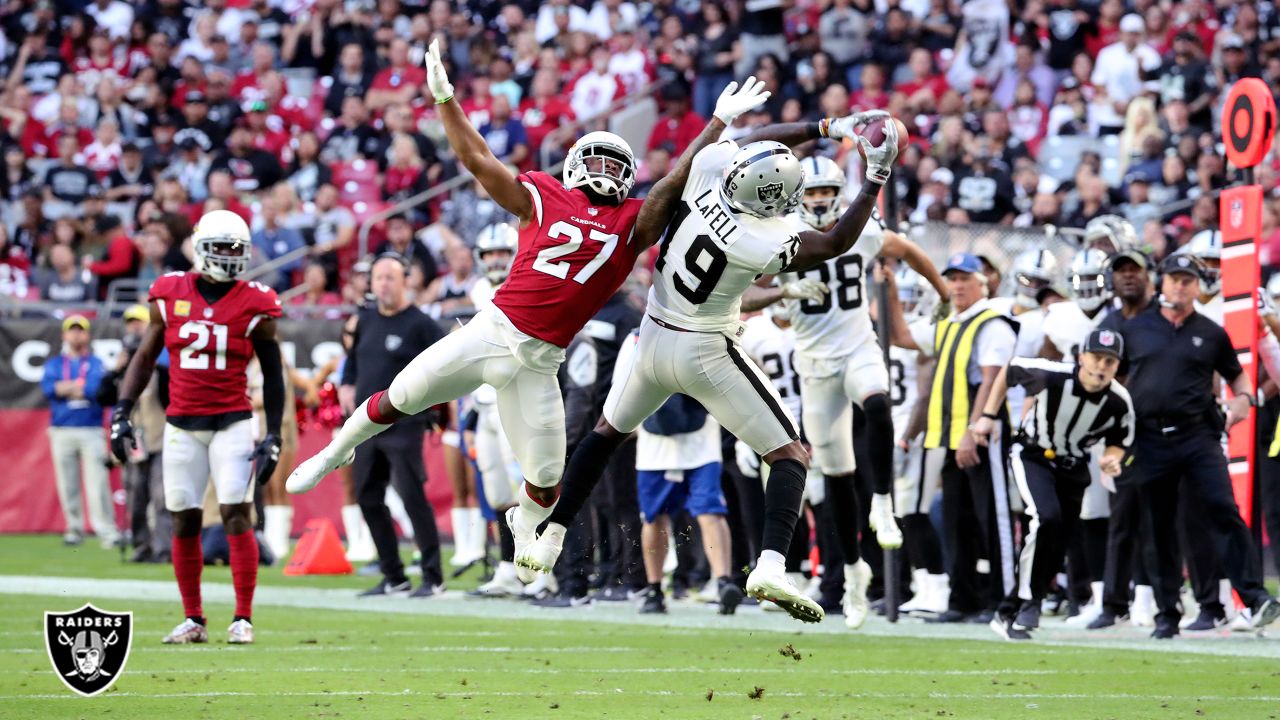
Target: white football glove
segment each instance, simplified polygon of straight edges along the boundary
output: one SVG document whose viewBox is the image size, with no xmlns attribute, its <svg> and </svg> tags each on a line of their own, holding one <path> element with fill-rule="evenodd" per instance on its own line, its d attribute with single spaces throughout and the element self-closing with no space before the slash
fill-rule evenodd
<svg viewBox="0 0 1280 720">
<path fill-rule="evenodd" d="M 821 303 L 830 290 L 827 284 L 811 279 L 806 278 L 786 283 L 781 287 L 783 299 L 791 299 L 806 300 L 816 303 Z"/>
<path fill-rule="evenodd" d="M 739 89 L 738 82 L 731 82 L 721 93 L 716 103 L 714 111 L 714 117 L 720 120 L 726 125 L 731 125 L 737 117 L 760 106 L 770 97 L 771 93 L 763 89 L 765 84 L 751 75 Z"/>
<path fill-rule="evenodd" d="M 1258 297 L 1257 308 L 1259 316 L 1264 317 L 1276 317 L 1278 312 L 1275 301 L 1265 288 L 1258 288 Z"/>
<path fill-rule="evenodd" d="M 736 464 L 740 472 L 747 478 L 758 478 L 760 475 L 760 457 L 747 445 L 740 440 L 735 442 L 735 458 Z"/>
<path fill-rule="evenodd" d="M 449 80 L 445 67 L 440 58 L 439 44 L 438 39 L 432 41 L 424 59 L 427 75 L 427 83 L 436 103 L 441 105 L 454 97 L 454 89 Z"/>
<path fill-rule="evenodd" d="M 871 110 L 855 113 L 844 117 L 827 119 L 827 137 L 834 139 L 852 138 L 857 136 L 856 128 L 866 124 L 877 118 L 890 119 L 890 114 L 884 110 Z"/>
<path fill-rule="evenodd" d="M 943 321 L 950 317 L 952 313 L 952 304 L 950 300 L 941 300 L 934 309 L 931 319 L 935 324 Z"/>
<path fill-rule="evenodd" d="M 885 130 L 885 136 L 880 146 L 873 146 L 867 138 L 860 135 L 856 138 L 866 158 L 866 167 L 865 176 L 868 181 L 881 185 L 886 184 L 891 176 L 892 167 L 898 153 L 898 135 L 896 122 L 890 121 L 884 124 Z"/>
</svg>

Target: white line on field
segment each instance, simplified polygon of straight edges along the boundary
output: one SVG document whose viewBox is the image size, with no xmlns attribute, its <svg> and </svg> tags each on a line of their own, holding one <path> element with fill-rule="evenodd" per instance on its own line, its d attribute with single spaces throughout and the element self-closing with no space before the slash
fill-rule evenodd
<svg viewBox="0 0 1280 720">
<path fill-rule="evenodd" d="M 543 674 L 557 675 L 562 674 L 690 674 L 709 673 L 742 675 L 761 674 L 793 674 L 797 671 L 791 667 L 777 668 L 675 667 L 671 668 L 642 667 L 638 668 L 589 668 L 567 669 L 539 667 L 523 668 L 444 668 L 425 666 L 413 668 L 340 667 L 289 667 L 289 673 L 328 673 L 341 674 L 361 672 L 406 674 L 452 672 L 460 673 Z M 828 675 L 869 676 L 925 676 L 929 677 L 948 676 L 1044 676 L 1061 674 L 1059 670 L 1038 670 L 1009 668 L 980 670 L 878 669 L 821 669 L 819 673 Z M 238 667 L 224 668 L 182 669 L 138 668 L 129 666 L 128 673 L 166 675 L 178 674 L 215 675 L 226 673 L 260 673 L 263 669 Z M 53 670 L 39 670 L 23 674 L 53 674 Z M 1117 674 L 1111 670 L 1099 669 L 1098 673 Z M 1079 670 L 1071 670 L 1072 675 L 1088 674 Z"/>
<path fill-rule="evenodd" d="M 617 687 L 613 692 L 588 690 L 566 691 L 451 691 L 447 692 L 383 691 L 281 691 L 275 692 L 219 691 L 175 693 L 151 693 L 109 692 L 99 696 L 99 700 L 115 698 L 146 699 L 243 697 L 406 697 L 435 698 L 512 697 L 553 699 L 567 695 L 585 697 L 628 696 L 674 697 L 687 695 L 668 690 L 649 690 L 627 691 Z M 823 692 L 767 691 L 765 697 L 797 697 L 835 699 L 913 699 L 1003 701 L 1050 700 L 1077 700 L 1088 699 L 1197 702 L 1278 702 L 1280 695 L 1239 696 L 1211 695 L 1146 695 L 1130 693 L 961 693 L 933 692 L 922 694 L 874 692 L 857 692 L 837 693 Z M 32 694 L 0 695 L 0 700 L 29 700 L 34 699 L 79 700 L 79 696 L 69 693 L 57 694 Z M 688 697 L 701 696 L 702 690 L 687 692 Z"/>
</svg>

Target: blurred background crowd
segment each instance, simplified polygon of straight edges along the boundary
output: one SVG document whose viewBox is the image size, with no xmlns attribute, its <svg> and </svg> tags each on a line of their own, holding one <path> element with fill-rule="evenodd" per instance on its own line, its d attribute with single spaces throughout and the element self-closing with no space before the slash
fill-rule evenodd
<svg viewBox="0 0 1280 720">
<path fill-rule="evenodd" d="M 112 296 L 128 302 L 164 271 L 188 269 L 190 224 L 204 212 L 222 207 L 241 214 L 253 228 L 258 278 L 306 306 L 356 304 L 364 292 L 360 257 L 385 245 L 413 258 L 411 290 L 420 306 L 438 301 L 441 276 L 469 277 L 474 236 L 504 213 L 458 172 L 425 89 L 422 57 L 431 39 L 440 38 L 467 112 L 497 155 L 518 169 L 553 168 L 582 131 L 606 126 L 631 140 L 640 161 L 640 194 L 696 135 L 722 86 L 753 73 L 774 93 L 762 112 L 743 117 L 731 135 L 765 123 L 843 115 L 852 110 L 883 106 L 910 126 L 913 142 L 896 177 L 901 221 L 1078 227 L 1102 213 L 1130 218 L 1155 256 L 1163 256 L 1218 220 L 1215 191 L 1227 179 L 1218 123 L 1226 91 L 1241 77 L 1260 76 L 1280 92 L 1280 13 L 1272 2 L 1025 0 L 735 0 L 728 2 L 591 0 L 428 2 L 408 0 L 155 0 L 12 0 L 0 7 L 0 156 L 0 295 L 12 300 L 79 304 Z M 1262 245 L 1264 266 L 1280 262 L 1275 154 L 1257 172 L 1268 195 Z M 857 156 L 831 145 L 814 149 L 856 166 Z"/>
</svg>

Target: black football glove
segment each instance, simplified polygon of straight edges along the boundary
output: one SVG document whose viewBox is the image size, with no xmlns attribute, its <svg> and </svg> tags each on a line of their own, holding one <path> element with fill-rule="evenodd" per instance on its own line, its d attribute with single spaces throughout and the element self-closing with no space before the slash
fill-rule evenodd
<svg viewBox="0 0 1280 720">
<path fill-rule="evenodd" d="M 131 450 L 136 449 L 137 445 L 133 427 L 129 419 L 132 408 L 122 402 L 114 407 L 110 421 L 110 445 L 113 456 L 122 464 L 127 463 L 128 454 Z"/>
<path fill-rule="evenodd" d="M 278 465 L 281 449 L 281 438 L 275 434 L 269 432 L 255 448 L 251 457 L 254 476 L 258 484 L 264 484 L 268 482 Z"/>
</svg>

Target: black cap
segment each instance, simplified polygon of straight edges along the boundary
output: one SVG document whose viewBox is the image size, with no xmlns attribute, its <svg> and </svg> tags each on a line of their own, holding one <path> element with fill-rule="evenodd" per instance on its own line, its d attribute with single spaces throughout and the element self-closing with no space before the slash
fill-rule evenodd
<svg viewBox="0 0 1280 720">
<path fill-rule="evenodd" d="M 203 104 L 207 102 L 205 94 L 198 90 L 194 90 L 186 92 L 184 99 L 186 104 L 199 103 Z"/>
<path fill-rule="evenodd" d="M 1199 261 L 1191 255 L 1184 253 L 1176 253 L 1165 258 L 1160 264 L 1159 269 L 1162 275 L 1170 275 L 1176 273 L 1192 274 L 1200 278 L 1202 271 Z"/>
<path fill-rule="evenodd" d="M 1138 250 L 1127 250 L 1114 254 L 1109 260 L 1109 265 L 1113 270 L 1119 265 L 1122 260 L 1127 260 L 1137 265 L 1140 269 L 1145 270 L 1149 268 L 1150 262 L 1147 256 L 1142 252 Z"/>
<path fill-rule="evenodd" d="M 1082 352 L 1105 354 L 1109 354 L 1119 359 L 1123 359 L 1124 353 L 1124 341 L 1121 335 L 1111 330 L 1098 329 L 1091 332 L 1086 339 L 1082 348 Z"/>
<path fill-rule="evenodd" d="M 164 112 L 157 115 L 153 124 L 154 127 L 159 127 L 163 126 L 168 127 L 176 127 L 178 124 L 176 117 L 170 113 Z"/>
</svg>

